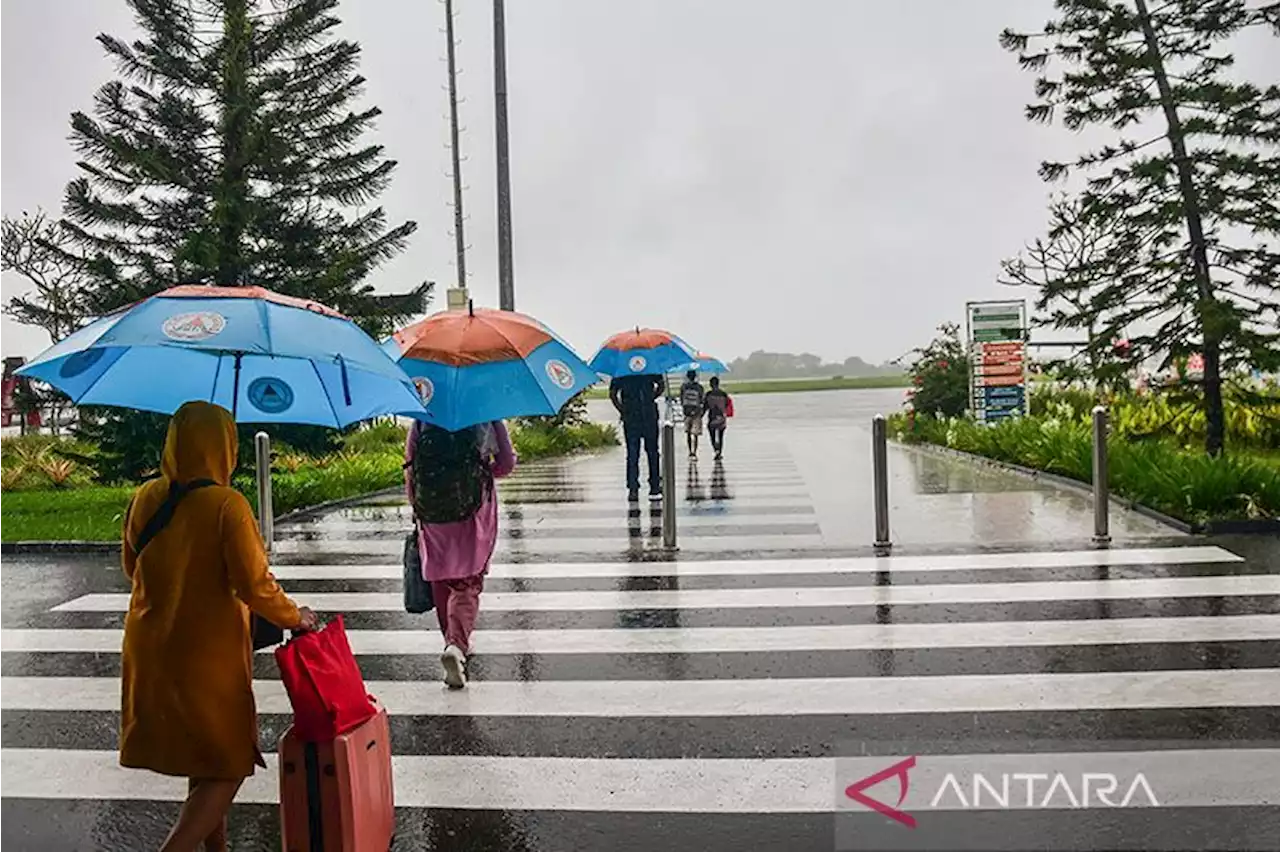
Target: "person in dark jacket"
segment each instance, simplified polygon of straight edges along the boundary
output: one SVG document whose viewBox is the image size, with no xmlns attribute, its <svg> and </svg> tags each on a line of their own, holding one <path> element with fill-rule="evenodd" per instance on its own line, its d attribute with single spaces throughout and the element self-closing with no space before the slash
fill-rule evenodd
<svg viewBox="0 0 1280 852">
<path fill-rule="evenodd" d="M 729 395 L 720 388 L 720 381 L 718 377 L 713 377 L 710 381 L 711 387 L 705 396 L 704 404 L 707 415 L 707 425 L 709 436 L 715 455 L 715 460 L 721 460 L 723 456 L 724 442 L 724 436 L 728 418 L 732 411 L 732 401 Z"/>
<path fill-rule="evenodd" d="M 626 470 L 628 499 L 634 501 L 639 499 L 639 456 L 642 442 L 647 456 L 651 500 L 661 499 L 662 493 L 659 454 L 659 414 L 657 402 L 664 392 L 664 379 L 657 375 L 637 375 L 614 378 L 610 385 L 610 400 L 621 417 L 627 453 Z"/>
</svg>

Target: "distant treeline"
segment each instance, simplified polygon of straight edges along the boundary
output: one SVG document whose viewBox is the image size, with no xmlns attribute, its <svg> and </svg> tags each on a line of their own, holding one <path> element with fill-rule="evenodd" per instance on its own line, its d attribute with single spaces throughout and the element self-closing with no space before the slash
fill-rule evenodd
<svg viewBox="0 0 1280 852">
<path fill-rule="evenodd" d="M 902 368 L 893 364 L 873 365 L 856 356 L 851 356 L 842 362 L 826 363 L 818 356 L 808 353 L 798 354 L 769 352 L 758 350 L 743 358 L 737 358 L 729 363 L 734 379 L 773 379 L 827 377 L 870 377 L 902 374 Z"/>
</svg>

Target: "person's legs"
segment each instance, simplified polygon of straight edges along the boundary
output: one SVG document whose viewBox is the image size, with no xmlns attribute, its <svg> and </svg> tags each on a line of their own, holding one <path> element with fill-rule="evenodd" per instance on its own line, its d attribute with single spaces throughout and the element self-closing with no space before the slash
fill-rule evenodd
<svg viewBox="0 0 1280 852">
<path fill-rule="evenodd" d="M 207 779 L 189 779 L 189 795 L 181 808 L 179 818 L 161 848 L 160 852 L 194 852 L 202 847 L 209 852 L 221 852 L 227 848 L 225 822 L 226 816 L 243 780 Z"/>
<path fill-rule="evenodd" d="M 484 574 L 471 577 L 449 581 L 450 593 L 450 608 L 446 633 L 446 642 L 456 646 L 466 654 L 470 653 L 470 638 L 477 620 L 481 595 L 484 583 Z"/>
<path fill-rule="evenodd" d="M 433 581 L 431 584 L 433 603 L 442 634 L 447 639 L 451 599 L 450 584 L 446 581 Z"/>
<path fill-rule="evenodd" d="M 448 592 L 449 606 L 445 620 L 445 648 L 440 657 L 446 685 L 454 690 L 466 687 L 466 660 L 470 650 L 470 640 L 478 615 L 479 597 L 483 589 L 483 574 L 472 577 L 447 581 Z"/>
<path fill-rule="evenodd" d="M 659 451 L 659 426 L 656 418 L 645 424 L 644 433 L 644 441 L 648 464 L 649 482 L 651 496 L 661 493 L 661 473 Z"/>
<path fill-rule="evenodd" d="M 633 497 L 639 493 L 639 460 L 642 432 L 637 424 L 623 420 L 624 439 L 626 447 L 626 482 L 628 491 Z"/>
</svg>

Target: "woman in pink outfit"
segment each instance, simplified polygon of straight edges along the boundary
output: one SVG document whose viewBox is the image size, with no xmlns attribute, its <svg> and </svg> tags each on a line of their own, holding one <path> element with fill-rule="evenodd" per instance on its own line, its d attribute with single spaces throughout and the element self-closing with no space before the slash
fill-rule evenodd
<svg viewBox="0 0 1280 852">
<path fill-rule="evenodd" d="M 474 516 L 466 520 L 450 523 L 418 523 L 418 545 L 424 579 L 431 584 L 434 605 L 445 642 L 441 658 L 445 683 L 453 689 L 466 686 L 466 658 L 470 651 L 470 639 L 477 619 L 481 594 L 498 533 L 498 502 L 496 490 L 491 490 Z M 505 478 L 515 469 L 517 459 L 505 423 L 496 421 L 475 426 L 481 453 L 495 478 Z M 412 467 L 419 426 L 415 423 L 409 432 L 406 449 L 406 492 L 413 502 Z"/>
</svg>

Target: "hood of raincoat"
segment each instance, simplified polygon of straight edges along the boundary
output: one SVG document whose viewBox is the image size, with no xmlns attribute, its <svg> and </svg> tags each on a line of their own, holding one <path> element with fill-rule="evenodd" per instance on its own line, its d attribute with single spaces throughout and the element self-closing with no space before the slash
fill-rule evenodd
<svg viewBox="0 0 1280 852">
<path fill-rule="evenodd" d="M 161 465 L 161 474 L 171 482 L 186 483 L 200 479 L 209 479 L 220 485 L 229 486 L 238 458 L 238 438 L 234 419 L 226 409 L 204 401 L 192 401 L 184 404 L 174 415 L 169 424 Z"/>
</svg>

